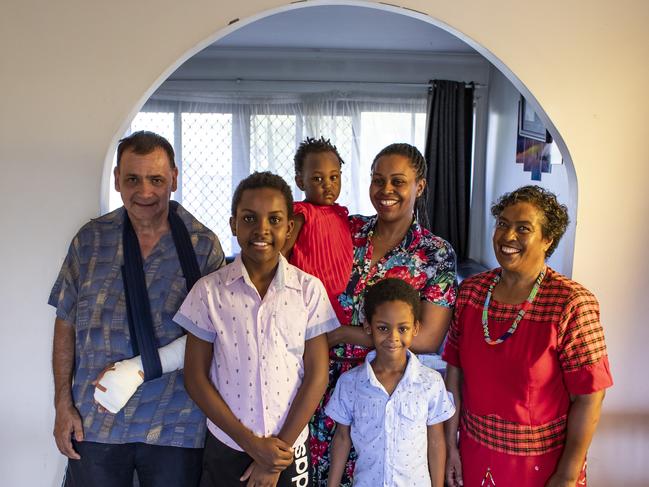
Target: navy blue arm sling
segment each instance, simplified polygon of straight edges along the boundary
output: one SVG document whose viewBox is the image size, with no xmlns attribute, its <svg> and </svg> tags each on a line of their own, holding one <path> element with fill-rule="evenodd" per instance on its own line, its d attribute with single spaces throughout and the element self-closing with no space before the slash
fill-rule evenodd
<svg viewBox="0 0 649 487">
<path fill-rule="evenodd" d="M 154 333 L 153 321 L 146 283 L 142 256 L 138 240 L 126 210 L 124 214 L 123 237 L 123 248 L 124 264 L 121 269 L 123 280 L 129 329 L 132 339 L 133 354 L 141 356 L 146 381 L 159 377 L 163 374 L 158 351 L 158 346 Z M 169 213 L 168 218 L 172 236 L 186 283 L 186 287 L 188 292 L 201 277 L 201 273 L 188 230 L 182 220 L 177 214 L 178 202 L 170 201 Z"/>
</svg>

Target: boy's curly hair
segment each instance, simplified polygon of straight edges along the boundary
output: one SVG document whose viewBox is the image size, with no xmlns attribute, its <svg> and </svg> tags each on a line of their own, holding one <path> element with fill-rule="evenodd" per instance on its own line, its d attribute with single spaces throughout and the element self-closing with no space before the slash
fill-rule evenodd
<svg viewBox="0 0 649 487">
<path fill-rule="evenodd" d="M 345 163 L 344 162 L 339 153 L 335 145 L 331 143 L 330 139 L 326 139 L 322 136 L 318 139 L 307 137 L 299 146 L 294 157 L 294 166 L 296 174 L 300 174 L 302 171 L 305 159 L 308 154 L 313 153 L 331 152 L 335 154 L 341 165 Z"/>
<path fill-rule="evenodd" d="M 244 191 L 254 189 L 268 188 L 277 190 L 282 193 L 287 205 L 287 217 L 293 218 L 293 198 L 291 189 L 284 179 L 280 176 L 267 171 L 262 172 L 255 172 L 250 175 L 241 181 L 236 188 L 233 195 L 231 210 L 231 215 L 236 217 L 236 212 Z"/>
<path fill-rule="evenodd" d="M 421 318 L 421 298 L 418 291 L 414 289 L 411 285 L 401 279 L 391 278 L 386 278 L 367 288 L 364 299 L 364 307 L 365 319 L 370 324 L 378 306 L 386 302 L 397 301 L 403 302 L 410 306 L 415 320 L 419 321 Z"/>
</svg>

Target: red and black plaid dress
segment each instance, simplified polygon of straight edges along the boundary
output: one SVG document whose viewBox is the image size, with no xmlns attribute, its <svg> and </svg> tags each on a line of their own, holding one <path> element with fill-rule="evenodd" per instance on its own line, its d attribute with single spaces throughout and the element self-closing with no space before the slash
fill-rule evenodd
<svg viewBox="0 0 649 487">
<path fill-rule="evenodd" d="M 465 280 L 460 288 L 443 358 L 450 364 L 460 368 L 463 374 L 460 443 L 464 485 L 479 486 L 490 471 L 493 481 L 488 477 L 484 485 L 531 487 L 543 486 L 554 471 L 566 439 L 566 423 L 571 394 L 588 394 L 611 386 L 612 382 L 597 300 L 586 288 L 548 268 L 536 298 L 512 336 L 504 342 L 494 346 L 487 344 L 484 338 L 481 317 L 488 289 L 498 269 L 486 272 Z M 502 304 L 492 299 L 489 309 L 488 323 L 491 337 L 499 337 L 509 328 L 521 305 Z M 586 485 L 585 468 L 577 485 Z"/>
</svg>

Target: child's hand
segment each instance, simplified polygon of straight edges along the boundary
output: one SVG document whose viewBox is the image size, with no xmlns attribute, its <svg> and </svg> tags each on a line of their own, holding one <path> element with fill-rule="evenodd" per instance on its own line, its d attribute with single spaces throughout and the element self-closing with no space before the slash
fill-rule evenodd
<svg viewBox="0 0 649 487">
<path fill-rule="evenodd" d="M 280 471 L 274 471 L 263 468 L 262 466 L 255 461 L 248 467 L 240 479 L 241 483 L 247 481 L 246 487 L 276 487 L 280 475 Z"/>
<path fill-rule="evenodd" d="M 280 472 L 293 462 L 293 448 L 282 440 L 276 437 L 255 437 L 247 453 L 262 467 L 275 472 Z"/>
<path fill-rule="evenodd" d="M 453 487 L 459 487 L 463 486 L 461 459 L 457 448 L 447 448 L 446 475 L 446 485 Z"/>
</svg>

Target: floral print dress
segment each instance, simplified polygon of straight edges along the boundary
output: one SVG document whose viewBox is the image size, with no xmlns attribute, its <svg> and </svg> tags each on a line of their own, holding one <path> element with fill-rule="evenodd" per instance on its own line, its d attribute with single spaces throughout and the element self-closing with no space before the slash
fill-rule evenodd
<svg viewBox="0 0 649 487">
<path fill-rule="evenodd" d="M 373 252 L 372 237 L 376 226 L 377 216 L 369 217 L 355 215 L 350 217 L 354 255 L 351 277 L 345 290 L 338 298 L 343 310 L 342 326 L 361 326 L 364 320 L 363 310 L 365 288 L 385 278 L 398 278 L 407 282 L 420 292 L 423 301 L 446 307 L 453 306 L 456 296 L 456 268 L 455 253 L 449 244 L 422 227 L 414 220 L 401 243 L 389 251 L 375 265 L 371 266 Z M 334 434 L 335 422 L 324 414 L 324 409 L 341 374 L 362 363 L 369 350 L 365 347 L 348 344 L 341 344 L 330 348 L 329 386 L 310 424 L 310 448 L 313 471 L 313 486 L 326 487 L 329 465 L 329 447 Z M 342 487 L 351 487 L 355 458 L 353 448 L 341 483 Z"/>
</svg>

